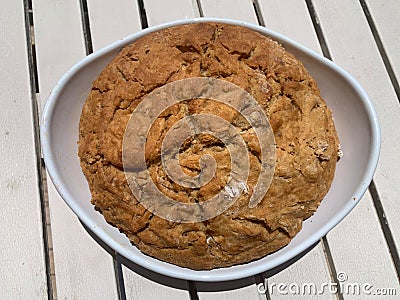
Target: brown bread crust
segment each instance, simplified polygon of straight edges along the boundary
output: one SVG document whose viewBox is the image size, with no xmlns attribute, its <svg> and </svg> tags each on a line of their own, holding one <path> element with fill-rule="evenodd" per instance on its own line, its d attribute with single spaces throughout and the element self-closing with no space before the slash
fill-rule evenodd
<svg viewBox="0 0 400 300">
<path fill-rule="evenodd" d="M 314 213 L 330 187 L 334 174 L 337 158 L 338 140 L 330 110 L 321 97 L 317 86 L 301 62 L 273 40 L 247 28 L 219 23 L 200 23 L 173 27 L 149 34 L 123 49 L 95 80 L 91 91 L 83 108 L 80 122 L 79 153 L 82 169 L 88 181 L 92 195 L 92 202 L 109 223 L 119 228 L 142 252 L 173 264 L 198 270 L 229 266 L 247 262 L 260 258 L 285 246 L 301 229 L 303 221 Z M 215 113 L 240 128 L 248 148 L 251 166 L 248 184 L 251 193 L 244 194 L 224 213 L 208 221 L 190 224 L 180 224 L 164 220 L 146 210 L 133 196 L 126 181 L 122 165 L 122 144 L 124 132 L 130 116 L 137 105 L 149 92 L 167 83 L 181 79 L 200 76 L 216 77 L 236 84 L 251 94 L 265 111 L 273 128 L 276 145 L 276 168 L 270 189 L 258 206 L 252 209 L 247 206 L 260 169 L 259 159 L 260 155 L 259 146 L 254 132 L 236 111 L 218 102 L 202 99 L 183 102 L 170 108 L 158 118 L 151 130 L 146 147 L 146 158 L 152 178 L 161 191 L 177 201 L 190 202 L 207 200 L 223 188 L 230 170 L 229 154 L 220 141 L 207 135 L 200 135 L 189 141 L 182 150 L 180 163 L 187 174 L 196 174 L 199 170 L 198 159 L 205 154 L 212 154 L 219 164 L 215 178 L 201 189 L 189 190 L 172 182 L 167 176 L 160 161 L 160 145 L 166 133 L 171 126 L 186 115 L 196 113 Z"/>
</svg>

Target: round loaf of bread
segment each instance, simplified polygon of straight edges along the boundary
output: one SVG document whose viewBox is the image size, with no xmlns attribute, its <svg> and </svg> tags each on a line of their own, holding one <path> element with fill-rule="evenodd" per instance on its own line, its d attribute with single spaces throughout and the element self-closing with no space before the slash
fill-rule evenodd
<svg viewBox="0 0 400 300">
<path fill-rule="evenodd" d="M 245 263 L 265 256 L 287 245 L 300 230 L 303 222 L 315 212 L 331 185 L 337 160 L 338 140 L 330 110 L 322 98 L 316 83 L 299 60 L 270 38 L 245 27 L 218 23 L 205 22 L 171 27 L 147 34 L 121 50 L 112 62 L 105 68 L 94 82 L 81 114 L 79 138 L 79 154 L 82 170 L 87 179 L 92 195 L 92 203 L 108 222 L 123 232 L 136 247 L 146 254 L 167 262 L 192 269 L 203 270 Z M 233 83 L 250 94 L 266 114 L 274 132 L 276 151 L 276 163 L 271 185 L 259 204 L 250 209 L 249 202 L 254 186 L 260 173 L 260 145 L 254 132 L 238 111 L 220 102 L 207 99 L 189 99 L 172 106 L 157 117 L 147 136 L 145 157 L 148 170 L 154 183 L 161 192 L 173 200 L 188 203 L 207 201 L 220 192 L 227 183 L 231 169 L 230 153 L 220 140 L 209 134 L 199 134 L 188 139 L 181 145 L 178 164 L 189 177 L 199 174 L 201 157 L 208 154 L 214 157 L 217 166 L 213 179 L 199 188 L 189 188 L 172 181 L 164 168 L 161 157 L 162 140 L 175 123 L 189 115 L 200 114 L 214 114 L 224 119 L 237 128 L 246 145 L 250 163 L 247 190 L 223 213 L 205 221 L 188 223 L 167 220 L 147 210 L 133 194 L 127 182 L 122 156 L 125 130 L 132 114 L 140 102 L 152 91 L 174 81 L 196 77 L 213 77 Z"/>
</svg>

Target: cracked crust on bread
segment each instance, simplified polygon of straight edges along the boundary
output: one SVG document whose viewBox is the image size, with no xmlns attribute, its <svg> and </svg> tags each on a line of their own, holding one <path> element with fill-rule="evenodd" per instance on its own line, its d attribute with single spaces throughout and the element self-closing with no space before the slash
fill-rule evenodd
<svg viewBox="0 0 400 300">
<path fill-rule="evenodd" d="M 79 136 L 79 155 L 82 169 L 88 181 L 92 196 L 92 202 L 96 209 L 103 214 L 107 222 L 115 226 L 128 237 L 133 244 L 146 254 L 167 262 L 197 270 L 203 270 L 229 266 L 249 262 L 269 254 L 287 245 L 302 227 L 302 222 L 314 213 L 330 187 L 334 174 L 337 159 L 338 139 L 330 110 L 321 97 L 316 83 L 300 61 L 271 39 L 247 28 L 219 23 L 199 23 L 172 27 L 148 34 L 121 50 L 114 60 L 104 69 L 95 81 L 82 111 Z M 148 168 L 154 182 L 163 193 L 176 201 L 189 202 L 206 201 L 219 192 L 225 185 L 230 171 L 230 157 L 226 148 L 218 139 L 206 134 L 201 134 L 190 139 L 181 146 L 180 163 L 185 173 L 195 176 L 199 171 L 199 158 L 206 154 L 213 155 L 217 162 L 217 171 L 213 179 L 206 185 L 198 189 L 188 189 L 171 181 L 162 166 L 160 155 L 162 141 L 166 133 L 177 121 L 190 114 L 213 113 L 228 121 L 239 129 L 248 149 L 251 168 L 248 182 L 249 192 L 244 194 L 226 211 L 213 219 L 196 223 L 177 223 L 164 220 L 145 209 L 132 194 L 125 178 L 122 160 L 122 145 L 125 128 L 134 109 L 147 94 L 164 84 L 190 77 L 214 77 L 234 83 L 251 94 L 265 111 L 273 130 L 276 144 L 276 167 L 270 188 L 260 203 L 254 208 L 249 208 L 248 203 L 260 171 L 260 150 L 256 135 L 238 112 L 221 103 L 206 99 L 194 99 L 182 102 L 168 109 L 157 118 L 148 135 L 145 155 Z"/>
</svg>

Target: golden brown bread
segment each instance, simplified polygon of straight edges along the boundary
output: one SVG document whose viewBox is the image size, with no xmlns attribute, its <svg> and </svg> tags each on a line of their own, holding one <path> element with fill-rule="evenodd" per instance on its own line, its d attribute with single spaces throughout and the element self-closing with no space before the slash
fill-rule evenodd
<svg viewBox="0 0 400 300">
<path fill-rule="evenodd" d="M 338 140 L 331 114 L 320 94 L 316 84 L 300 61 L 273 40 L 247 28 L 219 23 L 200 23 L 173 27 L 146 35 L 123 49 L 103 71 L 95 81 L 83 109 L 80 122 L 79 153 L 82 169 L 88 181 L 92 195 L 92 202 L 109 223 L 119 228 L 144 253 L 177 265 L 194 269 L 209 269 L 234 265 L 258 259 L 283 247 L 300 231 L 303 221 L 314 213 L 328 190 L 333 179 L 337 157 Z M 211 113 L 220 116 L 239 128 L 248 148 L 251 167 L 248 183 L 250 193 L 245 193 L 224 213 L 210 220 L 194 223 L 178 223 L 165 220 L 146 210 L 131 193 L 124 174 L 122 158 L 122 143 L 126 126 L 134 109 L 143 98 L 156 88 L 177 80 L 199 76 L 214 77 L 234 83 L 252 95 L 267 114 L 274 133 L 276 145 L 276 167 L 271 186 L 262 201 L 254 209 L 248 206 L 251 193 L 260 171 L 260 151 L 256 136 L 245 120 L 233 109 L 219 102 L 206 99 L 195 99 L 177 104 L 161 115 L 153 125 L 148 137 L 146 147 L 146 160 L 150 174 L 159 189 L 174 200 L 185 202 L 205 201 L 220 191 L 227 182 L 230 170 L 229 153 L 219 140 L 207 134 L 196 136 L 183 145 L 179 162 L 186 174 L 195 175 L 199 172 L 199 158 L 205 154 L 212 154 L 217 160 L 217 175 L 206 185 L 198 189 L 189 190 L 170 180 L 162 166 L 160 156 L 161 142 L 170 128 L 178 121 L 189 114 Z"/>
</svg>

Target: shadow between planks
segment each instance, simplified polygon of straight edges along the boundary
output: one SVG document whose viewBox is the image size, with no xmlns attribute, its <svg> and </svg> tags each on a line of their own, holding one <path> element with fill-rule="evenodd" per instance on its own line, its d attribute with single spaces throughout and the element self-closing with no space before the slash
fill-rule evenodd
<svg viewBox="0 0 400 300">
<path fill-rule="evenodd" d="M 31 82 L 32 100 L 34 109 L 35 137 L 37 148 L 37 165 L 40 181 L 40 189 L 42 216 L 42 226 L 45 249 L 47 284 L 49 299 L 56 299 L 57 297 L 51 238 L 51 230 L 46 192 L 46 174 L 44 170 L 44 163 L 41 159 L 39 129 L 39 115 L 36 94 L 39 90 L 34 38 L 34 30 L 32 6 L 31 0 L 23 0 L 25 11 L 26 33 Z M 188 291 L 190 298 L 194 299 L 198 298 L 197 292 L 215 292 L 232 290 L 251 285 L 262 283 L 265 278 L 271 277 L 285 269 L 308 253 L 315 245 L 286 263 L 270 271 L 252 277 L 234 281 L 215 283 L 189 282 L 168 277 L 150 271 L 130 262 L 110 249 L 86 228 L 88 232 L 114 259 L 115 279 L 117 283 L 119 299 L 126 299 L 123 274 L 121 265 L 123 264 L 136 273 L 155 282 L 175 288 Z M 370 189 L 379 220 L 391 253 L 398 275 L 399 273 L 399 258 L 390 229 L 384 217 L 385 214 L 377 191 L 372 181 Z M 90 18 L 86 0 L 80 0 L 83 33 L 85 40 L 86 54 L 93 52 L 93 48 L 90 27 Z M 305 0 L 322 50 L 326 58 L 331 58 L 326 42 L 311 0 Z M 140 21 L 143 29 L 149 27 L 144 0 L 136 0 L 139 8 Z M 335 266 L 329 250 L 329 242 L 323 238 L 322 244 L 326 250 L 327 260 L 331 274 L 331 278 L 336 278 Z M 377 44 L 380 49 L 381 43 L 374 27 L 373 20 L 369 17 L 365 2 L 360 0 Z M 259 25 L 264 26 L 265 22 L 260 8 L 259 1 L 254 0 L 253 7 Z M 385 58 L 385 64 L 395 89 L 398 94 L 398 82 L 394 81 L 389 61 Z M 196 0 L 194 8 L 200 16 L 204 16 L 201 0 Z M 338 298 L 343 298 L 339 293 Z M 267 293 L 266 298 L 270 298 Z"/>
</svg>

